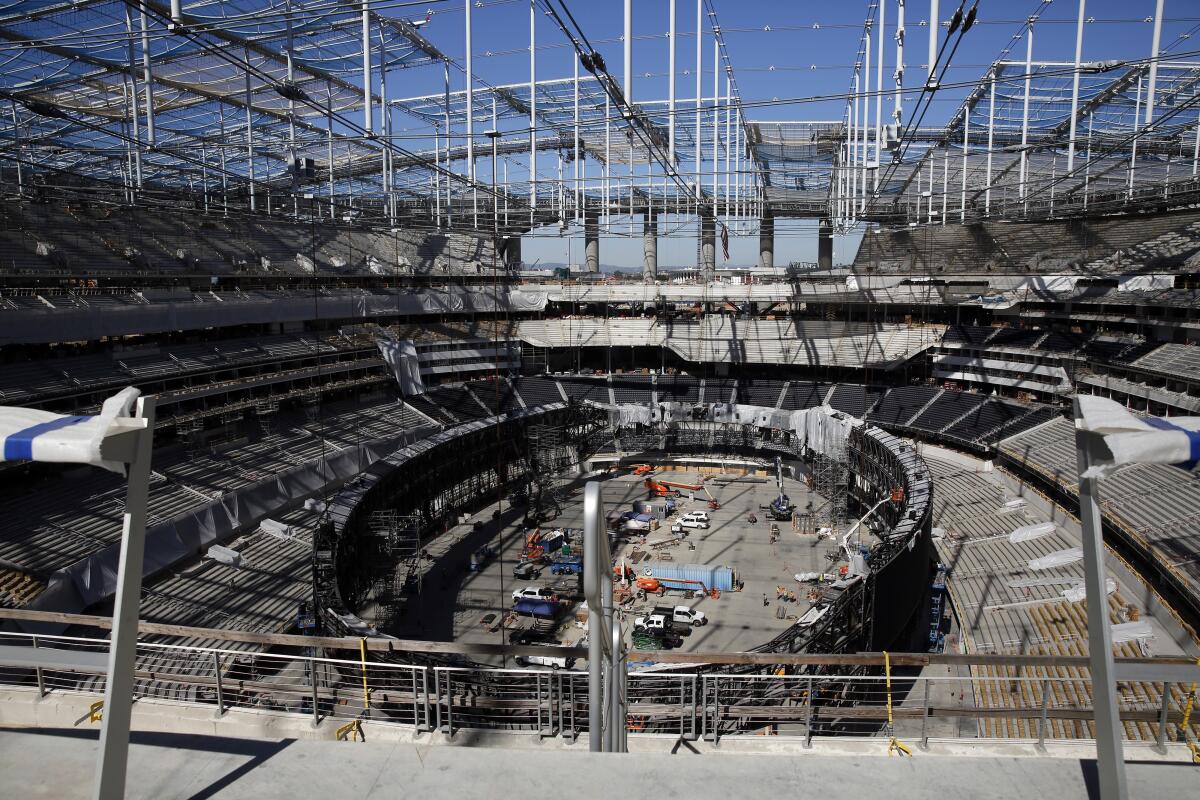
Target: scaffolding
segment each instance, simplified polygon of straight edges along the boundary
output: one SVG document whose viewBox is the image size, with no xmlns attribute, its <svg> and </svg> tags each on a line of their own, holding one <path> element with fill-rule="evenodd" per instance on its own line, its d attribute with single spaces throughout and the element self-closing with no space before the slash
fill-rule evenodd
<svg viewBox="0 0 1200 800">
<path fill-rule="evenodd" d="M 407 596 L 419 594 L 422 588 L 421 554 L 422 550 L 421 519 L 419 514 L 402 515 L 394 509 L 372 511 L 367 521 L 368 532 L 375 539 L 377 552 L 381 557 L 376 560 L 370 579 L 368 598 L 374 602 L 376 611 L 374 623 L 380 630 L 389 628 L 401 612 Z"/>
<path fill-rule="evenodd" d="M 821 526 L 835 528 L 847 519 L 847 498 L 849 478 L 849 469 L 845 450 L 843 445 L 828 453 L 815 453 L 811 464 L 812 490 L 826 501 L 811 516 Z"/>
</svg>

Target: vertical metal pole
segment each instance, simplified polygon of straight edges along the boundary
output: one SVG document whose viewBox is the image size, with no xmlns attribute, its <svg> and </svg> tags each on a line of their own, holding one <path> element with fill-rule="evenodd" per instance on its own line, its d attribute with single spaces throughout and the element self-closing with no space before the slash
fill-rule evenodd
<svg viewBox="0 0 1200 800">
<path fill-rule="evenodd" d="M 443 97 L 444 119 L 446 131 L 445 147 L 446 153 L 446 167 L 447 171 L 446 182 L 446 224 L 448 228 L 453 222 L 452 194 L 451 167 L 452 129 L 451 125 L 449 60 L 443 62 Z"/>
<path fill-rule="evenodd" d="M 580 146 L 580 95 L 579 70 L 580 62 L 579 58 L 573 58 L 573 83 L 573 191 L 572 195 L 574 208 L 574 216 L 577 222 L 580 218 L 580 157 L 581 153 Z"/>
<path fill-rule="evenodd" d="M 155 104 L 154 99 L 152 61 L 147 17 L 144 8 L 140 13 L 142 52 L 145 90 L 145 105 L 147 144 L 152 150 L 155 146 Z"/>
<path fill-rule="evenodd" d="M 731 142 L 731 130 L 732 116 L 730 112 L 731 80 L 727 77 L 725 83 L 725 94 L 723 99 L 724 135 L 723 153 L 724 157 L 724 195 L 723 200 L 725 215 L 729 216 L 730 197 L 731 157 L 732 153 Z"/>
<path fill-rule="evenodd" d="M 1093 115 L 1089 111 L 1088 118 L 1087 151 L 1084 174 L 1084 208 L 1086 211 L 1088 204 L 1088 200 L 1090 176 L 1092 132 L 1092 127 Z"/>
<path fill-rule="evenodd" d="M 369 8 L 370 0 L 363 0 L 361 14 L 362 87 L 364 108 L 364 128 L 368 137 L 372 136 L 373 128 L 372 115 L 373 111 L 372 84 L 372 72 L 370 38 Z"/>
<path fill-rule="evenodd" d="M 247 67 L 245 71 L 246 136 L 248 167 L 249 193 L 249 205 L 252 212 L 256 210 L 255 186 L 254 155 L 253 142 L 251 81 L 249 68 L 250 56 L 248 47 L 244 51 Z"/>
<path fill-rule="evenodd" d="M 466 126 L 467 166 L 472 192 L 473 229 L 478 229 L 478 198 L 476 182 L 476 168 L 473 137 L 474 121 L 473 37 L 472 14 L 473 0 L 464 0 L 465 16 L 464 28 L 465 32 Z"/>
<path fill-rule="evenodd" d="M 1031 88 L 1032 58 L 1033 42 L 1033 27 L 1034 17 L 1029 17 L 1027 23 L 1027 31 L 1025 72 L 1021 134 L 1021 145 L 1019 179 L 1019 196 L 1024 204 L 1026 198 L 1027 160 L 1028 126 L 1029 107 Z M 1027 212 L 1027 204 L 1023 208 Z"/>
<path fill-rule="evenodd" d="M 46 696 L 46 690 L 44 676 L 44 670 L 40 667 L 36 667 L 35 672 L 39 698 Z M 32 647 L 37 650 L 39 646 L 38 638 L 36 635 L 32 637 Z"/>
<path fill-rule="evenodd" d="M 1047 678 L 1042 681 L 1042 692 L 1040 713 L 1038 725 L 1038 739 L 1036 747 L 1040 750 L 1044 750 L 1045 743 L 1048 713 L 1048 706 L 1050 694 L 1050 680 Z"/>
<path fill-rule="evenodd" d="M 629 106 L 633 106 L 632 82 L 633 78 L 632 71 L 632 0 L 624 0 L 623 56 L 623 79 L 622 90 L 625 102 Z"/>
<path fill-rule="evenodd" d="M 334 199 L 335 195 L 335 168 L 333 152 L 333 129 L 332 106 L 332 82 L 327 80 L 327 95 L 326 112 L 327 134 L 326 138 L 327 150 L 327 159 L 329 172 L 328 181 L 329 211 L 331 219 L 335 219 Z"/>
<path fill-rule="evenodd" d="M 905 15 L 905 0 L 897 0 L 897 27 L 895 36 L 896 46 L 895 50 L 896 56 L 896 65 L 894 73 L 895 90 L 894 101 L 894 122 L 899 128 L 903 121 L 903 93 L 904 59 Z"/>
<path fill-rule="evenodd" d="M 1194 178 L 1197 174 L 1198 163 L 1200 165 L 1200 125 L 1197 125 L 1196 134 L 1194 143 L 1192 169 L 1192 175 Z"/>
<path fill-rule="evenodd" d="M 320 723 L 319 686 L 320 684 L 317 659 L 312 658 L 308 658 L 308 664 L 310 675 L 311 698 L 312 704 L 312 726 L 317 727 Z"/>
<path fill-rule="evenodd" d="M 942 195 L 941 224 L 945 226 L 948 209 L 948 172 L 949 152 L 947 148 L 943 152 L 943 172 Z"/>
<path fill-rule="evenodd" d="M 605 158 L 603 178 L 603 198 L 605 227 L 607 231 L 610 224 L 611 206 L 611 161 L 612 157 L 611 146 L 611 122 L 610 118 L 611 110 L 610 98 L 605 94 L 605 111 L 604 115 L 605 121 Z"/>
<path fill-rule="evenodd" d="M 1155 95 L 1157 78 L 1164 5 L 1164 0 L 1157 0 L 1156 4 L 1153 27 L 1151 60 L 1149 68 L 1145 116 L 1144 123 L 1148 126 L 1153 122 L 1155 109 L 1156 99 Z"/>
<path fill-rule="evenodd" d="M 703 49 L 703 21 L 702 0 L 696 0 L 696 45 L 695 88 L 695 139 L 694 143 L 695 151 L 695 174 L 693 183 L 695 191 L 698 214 L 702 195 L 701 187 L 702 165 L 702 77 L 703 61 L 702 57 Z M 1200 137 L 1200 128 L 1197 135 Z"/>
<path fill-rule="evenodd" d="M 212 655 L 215 683 L 217 703 L 217 717 L 223 716 L 225 709 L 223 690 L 223 685 L 221 672 L 220 655 L 215 652 Z"/>
<path fill-rule="evenodd" d="M 219 160 L 221 172 L 222 196 L 223 215 L 227 217 L 229 212 L 228 191 L 228 174 L 226 168 L 226 160 L 224 142 L 225 142 L 224 107 L 223 101 L 219 101 L 218 105 L 219 115 L 218 121 L 219 125 L 219 134 L 222 145 L 219 149 Z M 138 178 L 140 187 L 140 161 L 139 159 Z"/>
<path fill-rule="evenodd" d="M 930 0 L 929 36 L 928 49 L 928 74 L 926 86 L 936 89 L 937 83 L 935 70 L 939 37 L 939 0 Z"/>
<path fill-rule="evenodd" d="M 677 35 L 676 4 L 677 0 L 669 0 L 669 31 L 668 36 L 669 42 L 668 65 L 668 146 L 669 164 L 671 169 L 675 169 L 676 157 L 675 113 L 676 109 L 676 41 Z"/>
<path fill-rule="evenodd" d="M 536 146 L 537 131 L 536 118 L 537 103 L 536 90 L 536 23 L 537 17 L 536 0 L 530 0 L 529 43 L 529 92 L 530 96 L 529 107 L 529 191 L 532 222 L 532 211 L 537 208 L 536 174 L 537 155 Z"/>
<path fill-rule="evenodd" d="M 391 176 L 390 111 L 388 107 L 387 98 L 386 78 L 387 70 L 384 28 L 381 21 L 379 28 L 380 98 L 380 129 L 383 139 L 383 146 L 381 150 L 381 177 L 384 193 L 385 212 L 389 221 L 393 220 L 394 214 Z"/>
<path fill-rule="evenodd" d="M 859 164 L 858 134 L 860 98 L 860 77 L 857 70 L 854 75 L 853 86 L 853 93 L 854 97 L 850 135 L 851 168 L 849 174 L 850 189 L 849 193 L 850 205 L 849 219 L 853 220 L 857 218 L 858 208 L 858 186 Z"/>
<path fill-rule="evenodd" d="M 155 416 L 156 399 L 152 396 L 138 398 L 136 416 L 146 425 L 139 435 L 134 458 L 129 467 L 114 609 L 97 768 L 98 776 L 94 796 L 99 800 L 118 800 L 124 797 L 129 740 L 138 619 L 144 555 L 145 524 Z"/>
<path fill-rule="evenodd" d="M 1072 173 L 1076 144 L 1078 99 L 1079 91 L 1086 0 L 1079 0 L 1078 7 L 1071 102 L 1069 137 L 1067 164 L 1066 170 L 1068 174 Z"/>
<path fill-rule="evenodd" d="M 125 6 L 125 18 L 127 37 L 127 47 L 129 66 L 129 78 L 131 86 L 130 103 L 130 110 L 134 143 L 134 163 L 136 174 L 136 186 L 139 191 L 142 187 L 141 148 L 141 139 L 138 120 L 137 103 L 138 88 L 135 67 L 135 58 L 132 19 L 131 13 L 128 6 Z M 16 124 L 16 114 L 14 106 L 13 113 L 15 130 Z M 18 175 L 20 175 L 20 165 L 18 161 Z"/>
<path fill-rule="evenodd" d="M 921 749 L 928 749 L 928 722 L 930 715 L 930 709 L 929 686 L 931 679 L 927 676 L 924 680 L 922 707 Z"/>
<path fill-rule="evenodd" d="M 992 190 L 993 174 L 994 130 L 994 124 L 996 89 L 995 71 L 993 69 L 989 75 L 990 88 L 989 97 L 988 127 L 987 140 L 985 206 L 985 215 L 990 216 L 990 207 Z"/>
<path fill-rule="evenodd" d="M 805 726 L 806 730 L 804 748 L 811 748 L 813 735 L 813 711 L 814 707 L 813 680 L 811 676 L 807 678 L 807 699 L 805 715 Z"/>
<path fill-rule="evenodd" d="M 1088 644 L 1096 733 L 1097 759 L 1102 800 L 1123 800 L 1127 794 L 1114 671 L 1114 661 L 1105 586 L 1104 550 L 1097 478 L 1085 476 L 1092 463 L 1091 435 L 1081 429 L 1082 417 L 1079 398 L 1074 399 L 1074 417 L 1076 421 L 1076 445 L 1079 480 L 1080 514 L 1087 602 Z"/>
<path fill-rule="evenodd" d="M 1156 747 L 1161 749 L 1165 747 L 1166 729 L 1169 717 L 1169 706 L 1171 697 L 1170 692 L 1170 683 L 1164 682 L 1162 687 L 1161 698 L 1162 697 L 1156 735 Z"/>
</svg>

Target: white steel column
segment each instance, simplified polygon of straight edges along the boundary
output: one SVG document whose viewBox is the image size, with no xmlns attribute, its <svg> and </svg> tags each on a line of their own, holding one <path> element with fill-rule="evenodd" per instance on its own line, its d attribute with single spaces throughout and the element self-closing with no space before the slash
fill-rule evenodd
<svg viewBox="0 0 1200 800">
<path fill-rule="evenodd" d="M 1084 209 L 1087 210 L 1090 176 L 1090 169 L 1092 154 L 1091 148 L 1092 142 L 1092 131 L 1093 115 L 1089 111 L 1088 118 L 1087 149 L 1084 176 Z"/>
<path fill-rule="evenodd" d="M 860 75 L 857 70 L 854 75 L 853 87 L 854 101 L 850 134 L 851 165 L 850 178 L 850 220 L 857 219 L 858 207 L 858 187 L 860 155 L 859 148 L 859 112 L 861 103 L 860 86 Z"/>
<path fill-rule="evenodd" d="M 1074 62 L 1070 118 L 1069 139 L 1066 171 L 1068 175 L 1072 172 L 1076 146 L 1077 126 L 1077 115 L 1084 25 L 1086 0 L 1078 0 L 1078 7 Z"/>
<path fill-rule="evenodd" d="M 996 79 L 994 68 L 989 74 L 990 87 L 988 120 L 985 191 L 985 215 L 990 215 L 990 209 L 993 175 L 994 127 L 994 121 L 996 90 Z"/>
<path fill-rule="evenodd" d="M 962 169 L 960 203 L 960 222 L 965 222 L 965 209 L 968 169 L 969 163 L 968 159 L 969 149 L 969 130 L 971 107 L 969 104 L 964 111 L 962 152 Z"/>
<path fill-rule="evenodd" d="M 94 796 L 99 800 L 119 800 L 125 796 L 126 777 L 138 628 L 138 620 L 144 561 L 145 528 L 156 404 L 156 399 L 152 396 L 138 398 L 136 418 L 145 424 L 137 436 L 132 458 L 124 459 L 129 465 L 126 497 L 119 551 L 117 583 L 112 620 L 112 631 L 107 666 L 107 675 L 97 761 L 98 776 Z"/>
<path fill-rule="evenodd" d="M 1093 434 L 1081 429 L 1083 414 L 1077 397 L 1074 401 L 1074 416 L 1076 423 L 1076 443 L 1085 588 L 1087 600 L 1088 644 L 1093 701 L 1100 797 L 1104 800 L 1123 800 L 1127 793 L 1121 736 L 1122 728 L 1119 720 L 1113 647 L 1108 610 L 1101 513 L 1099 506 L 1099 478 L 1085 476 L 1092 463 L 1093 447 L 1097 445 Z"/>
<path fill-rule="evenodd" d="M 1147 126 L 1153 122 L 1156 101 L 1155 97 L 1160 49 L 1161 32 L 1164 6 L 1164 0 L 1157 0 L 1153 25 L 1151 61 L 1149 67 L 1145 117 L 1144 121 Z"/>
<path fill-rule="evenodd" d="M 863 169 L 861 179 L 862 208 L 865 212 L 868 190 L 868 177 L 870 173 L 870 141 L 869 132 L 871 128 L 871 48 L 872 38 L 870 21 L 865 29 L 863 82 L 864 86 L 861 130 L 862 134 L 862 157 Z"/>
<path fill-rule="evenodd" d="M 632 72 L 632 0 L 624 0 L 623 71 L 624 79 L 622 89 L 626 104 L 631 107 L 633 103 L 632 86 L 633 77 Z"/>
<path fill-rule="evenodd" d="M 473 228 L 478 229 L 478 217 L 477 189 L 475 185 L 476 173 L 473 133 L 474 129 L 474 111 L 472 21 L 473 0 L 464 0 L 465 14 L 465 32 L 466 112 L 466 132 L 467 162 L 468 176 L 471 183 L 472 193 Z"/>
<path fill-rule="evenodd" d="M 948 209 L 948 174 L 949 154 L 948 143 L 946 147 L 943 151 L 943 174 L 942 193 L 941 216 L 941 224 L 945 225 Z"/>
<path fill-rule="evenodd" d="M 935 75 L 935 62 L 937 58 L 937 50 L 939 38 L 939 0 L 930 0 L 929 36 L 928 51 L 928 68 L 927 87 L 936 88 L 937 83 Z"/>
<path fill-rule="evenodd" d="M 1023 203 L 1026 197 L 1027 161 L 1028 123 L 1032 65 L 1033 33 L 1033 26 L 1034 18 L 1030 17 L 1027 21 L 1027 28 L 1026 35 L 1027 39 L 1021 137 L 1021 144 L 1019 178 L 1019 196 Z"/>
<path fill-rule="evenodd" d="M 605 98 L 605 152 L 603 198 L 606 231 L 611 223 L 611 213 L 610 209 L 611 197 L 611 164 L 612 160 L 611 143 L 610 99 L 606 93 Z"/>
<path fill-rule="evenodd" d="M 364 108 L 364 129 L 369 137 L 373 131 L 372 112 L 372 74 L 370 41 L 369 4 L 370 0 L 363 0 L 361 14 L 361 27 L 362 65 L 363 69 L 362 80 L 362 85 Z"/>
<path fill-rule="evenodd" d="M 726 217 L 729 216 L 730 199 L 731 195 L 730 187 L 732 150 L 731 146 L 732 130 L 732 115 L 730 109 L 731 87 L 731 80 L 727 75 L 725 83 L 725 94 L 723 99 L 724 113 L 724 143 L 722 148 L 725 162 L 724 169 L 724 196 L 723 201 Z"/>
<path fill-rule="evenodd" d="M 676 0 L 669 0 L 669 32 L 668 83 L 668 149 L 670 169 L 674 169 L 676 164 L 676 146 L 675 123 L 676 101 L 676 37 L 677 32 L 676 21 Z"/>
<path fill-rule="evenodd" d="M 537 17 L 536 0 L 530 0 L 529 49 L 529 91 L 530 95 L 529 108 L 529 188 L 531 215 L 532 222 L 532 211 L 537 208 L 536 175 L 537 152 L 536 147 L 536 111 L 537 107 L 536 86 L 536 23 Z"/>
<path fill-rule="evenodd" d="M 713 91 L 713 99 L 714 105 L 712 117 L 713 143 L 712 154 L 713 158 L 712 177 L 712 200 L 715 215 L 719 197 L 718 191 L 719 139 L 719 121 L 720 97 L 719 80 L 720 74 L 719 39 L 714 31 L 714 51 L 713 66 L 714 70 Z"/>
<path fill-rule="evenodd" d="M 876 83 L 875 128 L 875 158 L 876 168 L 873 176 L 872 189 L 873 193 L 878 192 L 882 160 L 882 145 L 883 123 L 882 109 L 883 95 L 883 82 L 886 8 L 887 0 L 881 0 L 879 6 L 879 21 Z"/>
<path fill-rule="evenodd" d="M 155 105 L 154 101 L 152 64 L 147 17 L 144 8 L 140 13 L 141 36 L 145 91 L 145 107 L 147 144 L 152 150 L 155 146 Z"/>
<path fill-rule="evenodd" d="M 1192 173 L 1193 178 L 1197 175 L 1197 171 L 1198 163 L 1200 163 L 1200 125 L 1197 125 L 1193 154 Z"/>
</svg>

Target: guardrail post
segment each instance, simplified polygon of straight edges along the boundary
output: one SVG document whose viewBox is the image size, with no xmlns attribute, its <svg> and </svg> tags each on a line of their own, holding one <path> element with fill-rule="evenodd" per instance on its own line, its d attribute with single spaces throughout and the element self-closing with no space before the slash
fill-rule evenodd
<svg viewBox="0 0 1200 800">
<path fill-rule="evenodd" d="M 700 717 L 701 721 L 701 739 L 708 740 L 708 674 L 700 675 L 701 687 L 701 713 Z"/>
<path fill-rule="evenodd" d="M 806 714 L 805 719 L 806 731 L 804 747 L 810 750 L 812 746 L 813 730 L 813 715 L 814 705 L 813 680 L 810 675 L 807 679 L 807 691 Z"/>
<path fill-rule="evenodd" d="M 541 682 L 542 673 L 535 673 L 535 698 L 536 728 L 539 741 L 545 736 L 545 730 L 542 725 L 542 709 Z M 547 717 L 549 717 L 549 708 Z"/>
<path fill-rule="evenodd" d="M 694 741 L 698 735 L 697 715 L 699 700 L 697 693 L 698 691 L 698 676 L 692 673 L 691 680 L 691 695 L 692 699 L 691 708 L 690 737 Z"/>
<path fill-rule="evenodd" d="M 45 697 L 46 692 L 43 668 L 37 667 L 35 671 L 39 695 L 39 699 Z M 32 647 L 37 650 L 39 646 L 38 638 L 35 634 L 32 638 Z"/>
<path fill-rule="evenodd" d="M 714 746 L 719 746 L 720 710 L 719 688 L 720 682 L 720 675 L 713 675 L 713 717 L 712 740 Z"/>
<path fill-rule="evenodd" d="M 438 732 L 443 731 L 440 683 L 441 681 L 440 672 L 435 668 L 433 673 L 434 677 L 434 699 L 435 727 Z"/>
<path fill-rule="evenodd" d="M 1168 720 L 1170 696 L 1170 684 L 1164 681 L 1162 692 L 1162 699 L 1159 716 L 1156 737 L 1156 742 L 1155 749 L 1161 752 L 1165 752 L 1166 729 Z"/>
<path fill-rule="evenodd" d="M 421 684 L 422 712 L 421 716 L 422 724 L 422 729 L 426 732 L 433 732 L 434 729 L 431 723 L 430 717 L 429 694 L 428 676 L 429 672 L 427 667 L 421 667 Z"/>
<path fill-rule="evenodd" d="M 216 689 L 217 705 L 216 717 L 222 717 L 225 711 L 221 670 L 219 653 L 213 652 L 212 657 Z"/>
<path fill-rule="evenodd" d="M 450 673 L 446 673 L 446 710 L 445 721 L 446 727 L 445 731 L 448 738 L 452 738 L 453 734 L 453 714 L 452 710 L 453 702 L 453 696 L 452 679 Z"/>
<path fill-rule="evenodd" d="M 928 750 L 928 746 L 929 739 L 927 725 L 930 715 L 930 709 L 929 690 L 930 678 L 926 676 L 924 680 L 923 703 L 922 717 L 921 740 L 921 749 Z"/>
<path fill-rule="evenodd" d="M 314 728 L 319 726 L 321 720 L 319 709 L 319 689 L 318 666 L 315 658 L 309 658 L 310 679 L 312 694 L 312 715 L 313 719 L 312 724 Z"/>
<path fill-rule="evenodd" d="M 1040 753 L 1045 751 L 1045 741 L 1048 713 L 1048 707 L 1050 691 L 1050 680 L 1047 678 L 1043 680 L 1042 687 L 1041 710 L 1038 726 L 1038 741 L 1036 746 Z"/>
</svg>

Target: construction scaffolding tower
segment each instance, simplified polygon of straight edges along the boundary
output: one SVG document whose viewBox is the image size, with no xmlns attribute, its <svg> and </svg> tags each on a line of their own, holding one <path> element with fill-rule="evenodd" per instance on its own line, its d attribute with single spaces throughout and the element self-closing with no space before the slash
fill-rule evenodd
<svg viewBox="0 0 1200 800">
<path fill-rule="evenodd" d="M 560 512 L 568 497 L 564 484 L 568 474 L 576 465 L 576 451 L 571 445 L 566 427 L 561 424 L 533 424 L 528 427 L 527 438 L 529 471 L 529 503 L 526 516 L 527 522 L 535 524 L 555 518 Z"/>
<path fill-rule="evenodd" d="M 819 525 L 835 528 L 846 520 L 849 471 L 846 453 L 843 445 L 827 453 L 816 453 L 811 466 L 812 488 L 825 502 L 812 515 Z"/>
</svg>

